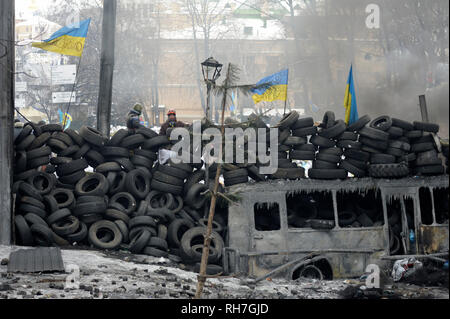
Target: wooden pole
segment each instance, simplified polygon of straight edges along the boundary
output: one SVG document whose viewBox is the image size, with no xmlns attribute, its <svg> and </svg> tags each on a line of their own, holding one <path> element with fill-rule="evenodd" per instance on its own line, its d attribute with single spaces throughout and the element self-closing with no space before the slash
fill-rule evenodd
<svg viewBox="0 0 450 319">
<path fill-rule="evenodd" d="M 110 135 L 111 110 L 112 98 L 113 73 L 114 69 L 115 52 L 115 38 L 116 20 L 117 0 L 108 0 L 104 2 L 102 32 L 102 49 L 101 58 L 100 81 L 98 102 L 97 123 L 97 128 L 104 136 L 109 137 Z"/>
<path fill-rule="evenodd" d="M 419 102 L 422 119 L 423 122 L 429 122 L 428 112 L 427 107 L 425 95 L 420 95 L 419 98 Z"/>
<path fill-rule="evenodd" d="M 218 167 L 215 179 L 214 190 L 212 194 L 211 204 L 210 209 L 208 220 L 208 225 L 206 231 L 200 271 L 198 278 L 197 290 L 196 294 L 195 299 L 201 299 L 203 291 L 206 280 L 206 273 L 208 262 L 209 257 L 209 253 L 212 237 L 211 238 L 216 204 L 217 202 L 217 194 L 219 186 L 219 181 L 221 173 L 221 165 L 218 165 Z M 225 114 L 226 102 L 228 91 L 229 77 L 230 79 L 231 63 L 228 67 L 227 76 L 225 82 L 225 86 L 223 98 L 222 103 L 222 109 L 221 130 L 222 138 L 225 134 L 225 124 L 224 126 Z"/>
<path fill-rule="evenodd" d="M 0 98 L 0 245 L 11 245 L 12 207 L 12 195 L 11 191 L 13 167 L 13 146 L 14 100 L 14 81 L 15 59 L 15 0 L 2 0 L 0 3 L 0 65 Z"/>
</svg>

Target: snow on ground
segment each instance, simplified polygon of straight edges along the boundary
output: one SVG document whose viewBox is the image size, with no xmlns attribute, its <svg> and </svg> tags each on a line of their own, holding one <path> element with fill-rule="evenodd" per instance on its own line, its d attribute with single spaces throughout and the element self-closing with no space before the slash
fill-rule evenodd
<svg viewBox="0 0 450 319">
<path fill-rule="evenodd" d="M 67 274 L 7 274 L 7 265 L 0 266 L 0 298 L 37 299 L 41 298 L 76 299 L 108 298 L 119 299 L 171 299 L 176 298 L 189 299 L 194 297 L 196 289 L 197 274 L 190 271 L 188 266 L 175 264 L 168 260 L 139 255 L 133 255 L 120 252 L 105 253 L 97 251 L 63 250 L 62 255 Z M 223 299 L 274 299 L 278 298 L 287 299 L 334 299 L 341 298 L 339 293 L 356 282 L 347 280 L 322 281 L 312 280 L 290 281 L 279 279 L 266 280 L 255 285 L 243 278 L 223 278 L 219 279 L 208 279 L 204 292 L 204 298 Z M 66 279 L 71 277 L 70 270 L 72 265 L 79 267 L 80 273 L 78 280 L 79 288 L 69 288 L 66 284 Z M 427 294 L 433 298 L 448 298 L 448 289 L 437 288 L 426 290 Z M 0 246 L 0 259 L 9 258 L 10 252 L 25 248 Z"/>
</svg>

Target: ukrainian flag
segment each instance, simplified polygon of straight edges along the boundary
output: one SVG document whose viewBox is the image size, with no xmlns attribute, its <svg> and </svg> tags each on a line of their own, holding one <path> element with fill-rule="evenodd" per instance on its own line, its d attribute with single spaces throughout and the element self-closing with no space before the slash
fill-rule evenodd
<svg viewBox="0 0 450 319">
<path fill-rule="evenodd" d="M 48 39 L 43 42 L 33 43 L 32 46 L 38 48 L 48 51 L 58 53 L 65 55 L 81 57 L 84 47 L 91 19 L 87 19 L 76 24 L 69 25 L 61 29 L 56 32 Z"/>
<path fill-rule="evenodd" d="M 60 118 L 60 122 L 63 126 L 64 124 L 64 130 L 68 129 L 70 126 L 73 120 L 72 116 L 70 114 L 66 113 L 64 113 L 60 110 L 58 110 L 58 113 Z"/>
<path fill-rule="evenodd" d="M 357 107 L 356 97 L 354 84 L 354 80 L 353 76 L 352 65 L 350 71 L 350 72 L 347 84 L 345 97 L 344 104 L 345 109 L 346 107 L 346 112 L 345 121 L 349 126 L 357 121 L 358 121 L 359 117 Z"/>
<path fill-rule="evenodd" d="M 263 101 L 271 102 L 277 100 L 287 101 L 287 96 L 288 78 L 289 70 L 284 70 L 280 72 L 265 78 L 258 82 L 256 86 L 266 84 L 268 85 L 261 88 L 252 89 L 251 92 L 255 94 L 252 96 L 255 104 L 257 104 Z"/>
</svg>

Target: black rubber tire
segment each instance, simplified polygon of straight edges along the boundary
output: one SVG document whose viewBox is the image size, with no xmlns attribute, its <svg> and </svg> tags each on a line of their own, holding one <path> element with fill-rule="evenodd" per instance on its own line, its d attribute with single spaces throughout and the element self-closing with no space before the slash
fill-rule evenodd
<svg viewBox="0 0 450 319">
<path fill-rule="evenodd" d="M 314 135 L 316 136 L 312 136 L 310 140 L 310 143 L 316 146 L 326 148 L 331 148 L 336 146 L 336 142 L 335 141 L 325 137 L 318 135 Z"/>
<path fill-rule="evenodd" d="M 289 157 L 292 160 L 315 160 L 316 155 L 315 152 L 294 150 L 290 152 Z"/>
<path fill-rule="evenodd" d="M 358 134 L 353 132 L 347 131 L 338 136 L 337 139 L 338 141 L 342 140 L 357 141 L 358 139 Z"/>
<path fill-rule="evenodd" d="M 82 171 L 79 171 L 69 175 L 63 176 L 59 178 L 60 182 L 66 184 L 75 185 L 82 179 L 86 176 L 86 172 L 84 170 L 80 170 Z"/>
<path fill-rule="evenodd" d="M 284 116 L 281 120 L 275 127 L 277 127 L 281 129 L 287 129 L 292 127 L 298 120 L 300 116 L 298 112 L 296 111 L 292 111 Z"/>
<path fill-rule="evenodd" d="M 17 151 L 14 160 L 14 171 L 16 174 L 22 172 L 24 172 L 27 168 L 27 161 L 28 157 L 27 152 L 23 151 L 19 151 L 18 153 Z"/>
<path fill-rule="evenodd" d="M 25 246 L 33 246 L 34 242 L 33 238 L 33 234 L 31 232 L 30 228 L 27 223 L 23 216 L 19 215 L 17 215 L 14 220 L 15 226 L 18 234 L 21 241 L 21 244 Z"/>
<path fill-rule="evenodd" d="M 88 229 L 86 224 L 81 222 L 80 221 L 80 226 L 78 230 L 74 233 L 67 236 L 67 240 L 71 243 L 79 243 L 83 241 L 87 238 L 88 234 Z"/>
<path fill-rule="evenodd" d="M 184 233 L 181 239 L 180 247 L 184 254 L 185 254 L 192 259 L 196 258 L 191 249 L 194 245 L 193 246 L 193 242 L 195 238 L 199 244 L 202 244 L 204 240 L 204 236 L 206 231 L 205 227 L 200 226 L 200 227 L 191 228 L 191 229 Z M 217 261 L 222 257 L 222 252 L 225 245 L 223 239 L 218 232 L 212 231 L 211 236 L 211 246 L 214 247 L 217 252 Z"/>
<path fill-rule="evenodd" d="M 124 211 L 127 215 L 130 215 L 137 210 L 137 204 L 136 200 L 132 194 L 125 192 L 115 194 L 112 198 L 111 196 L 109 203 L 109 207 L 112 207 L 111 204 L 116 203 L 120 204 L 123 207 Z"/>
<path fill-rule="evenodd" d="M 400 157 L 404 155 L 405 153 L 405 152 L 399 149 L 395 148 L 389 148 L 384 152 L 387 154 L 392 155 L 396 157 Z"/>
<path fill-rule="evenodd" d="M 185 180 L 189 175 L 189 173 L 179 168 L 173 167 L 166 165 L 160 165 L 157 170 L 165 174 Z M 211 169 L 213 169 L 213 166 L 211 166 Z"/>
<path fill-rule="evenodd" d="M 319 133 L 320 136 L 327 138 L 332 139 L 336 138 L 343 133 L 344 133 L 347 128 L 347 127 L 344 121 L 340 120 L 338 120 L 334 125 L 328 128 L 324 129 L 322 129 Z"/>
<path fill-rule="evenodd" d="M 433 133 L 438 133 L 440 128 L 438 124 L 422 122 L 413 122 L 414 128 L 416 130 Z"/>
<path fill-rule="evenodd" d="M 312 229 L 321 230 L 330 230 L 335 228 L 335 222 L 331 220 L 313 219 L 312 218 L 309 222 Z"/>
<path fill-rule="evenodd" d="M 390 138 L 398 138 L 403 136 L 404 134 L 404 130 L 401 128 L 395 126 L 391 126 L 391 128 L 386 132 L 389 134 Z"/>
<path fill-rule="evenodd" d="M 43 125 L 39 128 L 41 128 L 42 133 L 47 132 L 62 132 L 63 130 L 62 126 L 59 124 L 45 124 L 47 125 Z"/>
<path fill-rule="evenodd" d="M 73 215 L 77 216 L 78 217 L 93 214 L 102 214 L 106 211 L 107 207 L 107 205 L 103 199 L 98 200 L 100 201 L 81 203 L 77 203 L 77 204 L 73 210 Z"/>
<path fill-rule="evenodd" d="M 154 174 L 154 179 L 158 180 L 158 181 L 173 185 L 178 186 L 183 186 L 185 185 L 184 180 L 162 173 L 158 171 L 157 170 Z"/>
<path fill-rule="evenodd" d="M 381 130 L 386 132 L 387 131 L 391 128 L 392 124 L 392 119 L 388 116 L 380 116 L 372 121 L 369 126 L 372 128 Z"/>
<path fill-rule="evenodd" d="M 391 148 L 395 148 L 400 149 L 406 152 L 410 152 L 411 150 L 411 145 L 408 143 L 396 140 L 394 140 L 389 142 L 389 147 Z"/>
<path fill-rule="evenodd" d="M 44 200 L 42 196 L 36 188 L 31 185 L 27 183 L 21 183 L 19 187 L 19 192 L 22 194 L 24 194 L 30 197 L 32 197 L 40 201 Z M 30 173 L 30 176 L 36 172 L 34 170 L 31 175 Z"/>
<path fill-rule="evenodd" d="M 79 133 L 72 129 L 67 129 L 64 131 L 77 145 L 81 147 L 85 142 L 83 138 L 79 135 Z"/>
<path fill-rule="evenodd" d="M 32 213 L 37 215 L 42 218 L 46 218 L 47 214 L 47 213 L 45 210 L 35 206 L 27 204 L 21 203 L 17 209 L 17 212 L 21 214 L 25 215 L 28 213 Z"/>
<path fill-rule="evenodd" d="M 409 169 L 407 165 L 401 164 L 376 164 L 374 165 L 369 165 L 369 174 L 371 177 L 380 178 L 399 178 L 404 177 L 409 175 Z"/>
<path fill-rule="evenodd" d="M 89 228 L 88 237 L 91 244 L 100 249 L 110 250 L 114 250 L 118 248 L 122 243 L 123 238 L 122 234 L 117 226 L 114 222 L 102 220 L 95 223 Z M 102 242 L 97 236 L 97 232 L 101 229 L 106 229 L 113 234 L 113 239 L 107 242 Z"/>
<path fill-rule="evenodd" d="M 389 146 L 389 145 L 388 141 L 383 141 L 375 140 L 370 138 L 364 137 L 360 137 L 359 142 L 364 146 L 368 146 L 375 149 L 382 151 L 386 150 Z"/>
<path fill-rule="evenodd" d="M 194 209 L 200 209 L 204 205 L 206 201 L 206 197 L 205 196 L 201 196 L 200 193 L 204 192 L 209 189 L 208 188 L 205 184 L 193 184 L 186 195 L 184 199 L 185 200 L 185 204 L 193 208 Z M 248 182 L 248 176 L 246 177 L 244 176 L 247 180 Z M 243 177 L 238 177 L 241 178 Z"/>
<path fill-rule="evenodd" d="M 356 160 L 364 162 L 368 162 L 370 158 L 370 154 L 366 152 L 352 149 L 347 149 L 346 151 L 345 149 L 344 155 L 346 158 L 350 158 Z"/>
<path fill-rule="evenodd" d="M 59 165 L 57 168 L 57 172 L 58 176 L 63 176 L 72 174 L 78 171 L 86 169 L 88 166 L 88 164 L 85 159 L 81 159 L 79 160 L 75 160 L 66 164 Z"/>
<path fill-rule="evenodd" d="M 219 223 L 217 221 L 213 220 L 213 226 L 212 230 L 218 233 L 219 234 L 221 234 L 224 230 L 223 226 Z M 198 219 L 198 223 L 200 227 L 202 227 L 206 228 L 208 225 L 208 219 L 204 218 L 199 220 Z"/>
<path fill-rule="evenodd" d="M 194 225 L 189 221 L 184 219 L 177 219 L 170 223 L 170 224 L 168 228 L 168 243 L 170 247 L 179 248 L 181 247 L 181 240 L 184 234 L 188 231 L 192 229 L 193 229 Z"/>
<path fill-rule="evenodd" d="M 125 182 L 125 188 L 137 199 L 143 200 L 149 194 L 150 190 L 150 177 L 141 170 L 137 169 L 128 173 Z"/>
<path fill-rule="evenodd" d="M 414 130 L 414 125 L 411 123 L 400 119 L 394 118 L 392 118 L 392 124 L 394 127 L 398 127 L 403 129 L 405 131 L 410 131 Z"/>
<path fill-rule="evenodd" d="M 148 245 L 148 247 L 156 248 L 163 251 L 167 252 L 169 248 L 167 241 L 158 237 L 152 237 L 149 242 Z"/>
<path fill-rule="evenodd" d="M 30 228 L 31 232 L 33 235 L 36 243 L 40 246 L 48 247 L 53 246 L 54 243 L 53 234 L 52 230 L 47 226 L 46 226 L 39 224 L 33 224 Z"/>
<path fill-rule="evenodd" d="M 114 162 L 106 162 L 96 167 L 95 171 L 98 173 L 106 175 L 110 172 L 118 172 L 122 171 L 122 169 L 120 165 L 118 163 Z"/>
<path fill-rule="evenodd" d="M 337 164 L 338 163 L 341 161 L 341 157 L 336 155 L 330 154 L 326 154 L 319 152 L 316 157 L 318 161 L 319 160 L 324 161 Z"/>
<path fill-rule="evenodd" d="M 50 160 L 51 159 L 47 156 L 44 157 L 36 158 L 32 160 L 27 161 L 27 169 L 36 169 L 42 166 L 45 166 L 49 164 Z"/>
<path fill-rule="evenodd" d="M 426 152 L 426 151 L 430 151 L 435 149 L 435 145 L 432 143 L 420 143 L 418 144 L 412 144 L 411 147 L 411 151 L 415 153 Z"/>
<path fill-rule="evenodd" d="M 419 138 L 423 136 L 423 131 L 419 130 L 411 130 L 413 131 L 409 131 L 404 134 L 404 136 L 408 138 L 409 139 L 415 139 Z"/>
<path fill-rule="evenodd" d="M 311 144 L 304 144 L 306 145 L 301 145 L 294 147 L 294 150 L 301 151 L 311 152 L 315 153 L 317 151 L 317 147 Z"/>
<path fill-rule="evenodd" d="M 59 222 L 54 223 L 51 225 L 52 229 L 57 235 L 65 237 L 69 235 L 73 234 L 79 229 L 80 225 L 79 219 L 74 216 L 68 216 L 68 217 L 64 219 Z"/>
<path fill-rule="evenodd" d="M 104 196 L 108 193 L 109 187 L 108 181 L 104 175 L 98 173 L 94 173 L 86 176 L 77 183 L 75 187 L 75 192 L 77 196 Z"/>
<path fill-rule="evenodd" d="M 247 168 L 249 177 L 255 181 L 257 182 L 261 182 L 266 180 L 265 176 L 261 174 L 259 169 L 256 165 L 252 165 Z"/>
<path fill-rule="evenodd" d="M 128 243 L 130 242 L 129 235 L 129 229 L 127 224 L 122 220 L 117 220 L 113 222 L 117 225 L 117 226 L 121 232 L 123 237 L 123 243 Z"/>
<path fill-rule="evenodd" d="M 325 161 L 317 160 L 313 162 L 313 168 L 316 169 L 337 169 L 338 167 L 337 163 L 332 163 Z"/>
<path fill-rule="evenodd" d="M 151 188 L 155 190 L 157 190 L 161 192 L 167 192 L 176 195 L 182 195 L 183 193 L 183 187 L 172 185 L 155 180 L 152 180 L 151 184 Z"/>
<path fill-rule="evenodd" d="M 325 154 L 332 155 L 340 157 L 342 156 L 344 152 L 343 151 L 341 148 L 334 147 L 332 148 L 320 148 L 319 150 L 319 154 Z"/>
<path fill-rule="evenodd" d="M 368 124 L 372 121 L 371 120 L 370 116 L 366 115 L 362 117 L 359 120 L 352 124 L 347 127 L 347 131 L 352 132 L 358 132 Z"/>
<path fill-rule="evenodd" d="M 74 194 L 72 190 L 68 189 L 61 188 L 57 188 L 52 191 L 49 195 L 55 198 L 55 199 L 58 204 L 58 209 L 68 208 L 70 209 L 74 207 L 76 202 Z"/>
<path fill-rule="evenodd" d="M 43 202 L 37 200 L 34 198 L 25 196 L 20 198 L 20 203 L 27 204 L 37 207 L 43 210 L 47 209 Z"/>
<path fill-rule="evenodd" d="M 156 137 L 151 139 L 144 142 L 142 146 L 143 149 L 150 150 L 156 150 L 161 147 L 170 144 L 170 142 L 167 136 L 158 136 Z"/>
<path fill-rule="evenodd" d="M 155 221 L 152 217 L 148 216 L 139 216 L 132 218 L 129 222 L 129 227 L 130 229 L 135 228 L 141 226 L 146 226 L 154 228 L 158 227 Z"/>
<path fill-rule="evenodd" d="M 382 141 L 387 141 L 389 138 L 389 134 L 385 132 L 378 129 L 373 128 L 369 127 L 363 127 L 359 132 L 360 135 L 366 137 L 377 140 Z"/>
<path fill-rule="evenodd" d="M 15 145 L 17 145 L 19 144 L 27 137 L 32 133 L 33 129 L 29 124 L 26 124 L 21 130 L 19 134 L 16 138 L 14 142 Z"/>
<path fill-rule="evenodd" d="M 288 146 L 288 150 L 289 149 L 291 148 L 289 146 L 293 147 L 294 146 L 303 145 L 307 143 L 307 139 L 304 137 L 289 136 L 284 142 L 284 146 Z"/>
<path fill-rule="evenodd" d="M 321 127 L 327 129 L 335 125 L 336 120 L 335 119 L 335 113 L 331 111 L 327 111 L 324 115 Z"/>
<path fill-rule="evenodd" d="M 101 152 L 103 156 L 108 157 L 121 157 L 128 158 L 130 155 L 130 151 L 126 148 L 122 147 L 106 146 L 104 147 L 103 147 Z"/>
<path fill-rule="evenodd" d="M 125 129 L 120 129 L 122 130 L 117 131 L 106 144 L 107 146 L 111 146 L 115 147 L 119 146 L 124 138 L 126 138 L 130 134 L 129 130 Z"/>
<path fill-rule="evenodd" d="M 28 148 L 30 150 L 34 150 L 40 148 L 46 144 L 51 137 L 51 134 L 48 132 L 46 132 L 37 137 L 30 145 Z"/>
<path fill-rule="evenodd" d="M 226 187 L 230 187 L 235 185 L 248 183 L 249 179 L 249 177 L 242 176 L 240 177 L 233 178 L 227 179 L 226 178 L 224 182 L 225 186 Z"/>
<path fill-rule="evenodd" d="M 91 149 L 90 145 L 87 143 L 86 143 L 81 146 L 79 151 L 73 155 L 73 159 L 77 160 L 80 159 L 86 155 Z"/>
<path fill-rule="evenodd" d="M 69 209 L 66 208 L 62 209 L 61 209 L 53 213 L 49 216 L 46 218 L 48 225 L 52 225 L 58 222 L 59 221 L 63 220 L 68 217 L 71 216 L 71 212 Z"/>
<path fill-rule="evenodd" d="M 69 135 L 61 131 L 62 132 L 55 132 L 52 134 L 52 138 L 63 142 L 63 143 L 69 147 L 74 145 L 74 142 Z M 41 134 L 44 135 L 45 133 Z"/>
<path fill-rule="evenodd" d="M 351 149 L 360 150 L 362 146 L 363 145 L 359 142 L 357 142 L 349 140 L 339 140 L 336 145 L 338 148 L 347 149 Z"/>
<path fill-rule="evenodd" d="M 292 135 L 294 136 L 301 137 L 305 137 L 309 136 L 316 135 L 318 131 L 318 129 L 316 126 L 312 126 L 312 127 L 303 128 L 294 130 Z"/>
<path fill-rule="evenodd" d="M 338 214 L 338 216 L 339 226 L 342 227 L 350 226 L 357 218 L 356 214 L 352 211 L 343 211 Z"/>
<path fill-rule="evenodd" d="M 216 275 L 223 274 L 224 271 L 222 267 L 218 265 L 210 264 L 207 265 L 206 274 L 209 275 L 213 276 Z M 194 271 L 195 273 L 199 273 L 200 271 L 200 263 L 196 263 L 194 267 Z"/>
<path fill-rule="evenodd" d="M 120 146 L 124 148 L 130 149 L 134 149 L 140 147 L 146 140 L 146 139 L 143 135 L 139 134 L 133 134 L 135 135 L 130 135 L 124 138 L 121 143 Z"/>
<path fill-rule="evenodd" d="M 105 160 L 103 156 L 97 151 L 93 149 L 92 149 L 86 153 L 84 157 L 88 162 L 91 167 L 95 168 L 99 165 L 105 162 Z"/>
<path fill-rule="evenodd" d="M 310 169 L 308 172 L 309 177 L 312 179 L 319 179 L 330 180 L 345 179 L 349 176 L 346 170 L 342 169 L 327 170 L 321 169 Z"/>
<path fill-rule="evenodd" d="M 126 172 L 128 173 L 136 169 L 136 168 L 133 163 L 128 159 L 130 158 L 112 158 L 111 161 L 118 163 L 125 171 Z"/>
<path fill-rule="evenodd" d="M 363 213 L 357 217 L 357 221 L 363 226 L 361 227 L 373 227 L 374 223 L 370 217 L 367 214 Z"/>
<path fill-rule="evenodd" d="M 34 187 L 41 195 L 46 195 L 50 193 L 54 187 L 55 185 L 55 180 L 54 176 L 44 172 L 36 171 L 37 172 L 28 178 L 28 183 Z M 39 181 L 43 180 L 43 182 Z"/>
<path fill-rule="evenodd" d="M 107 209 L 104 215 L 106 220 L 107 219 L 113 221 L 121 220 L 127 224 L 130 222 L 130 217 L 126 214 L 123 212 L 119 210 L 108 208 L 110 209 Z"/>
<path fill-rule="evenodd" d="M 36 138 L 34 135 L 29 135 L 23 139 L 16 147 L 16 151 L 22 151 L 29 150 L 30 145 L 33 143 Z"/>
<path fill-rule="evenodd" d="M 296 130 L 298 129 L 310 127 L 314 126 L 314 119 L 311 117 L 307 117 L 309 118 L 302 118 L 298 119 L 296 123 L 294 123 L 291 127 L 292 130 Z"/>
<path fill-rule="evenodd" d="M 296 168 L 289 168 L 287 169 L 279 168 L 276 173 L 269 176 L 272 179 L 296 180 L 306 177 L 305 176 L 305 169 L 302 167 L 298 167 Z"/>
<path fill-rule="evenodd" d="M 366 171 L 355 166 L 346 160 L 345 160 L 343 161 L 342 161 L 339 167 L 339 168 L 343 169 L 352 174 L 356 177 L 358 178 L 362 178 L 366 176 Z"/>
<path fill-rule="evenodd" d="M 80 130 L 80 136 L 88 143 L 95 146 L 102 147 L 104 144 L 104 140 L 102 134 L 97 130 L 91 127 L 83 126 Z"/>
<path fill-rule="evenodd" d="M 122 192 L 125 190 L 125 182 L 127 174 L 125 172 L 121 171 L 122 172 L 108 174 L 107 181 L 108 179 L 109 189 L 109 194 L 112 195 Z"/>
<path fill-rule="evenodd" d="M 373 164 L 392 164 L 396 163 L 396 159 L 395 156 L 387 154 L 372 154 L 370 159 L 370 163 Z"/>
<path fill-rule="evenodd" d="M 145 157 L 137 155 L 135 155 L 130 158 L 130 159 L 133 165 L 138 166 L 142 166 L 147 168 L 151 170 L 153 167 L 153 161 Z"/>
<path fill-rule="evenodd" d="M 46 145 L 50 146 L 51 147 L 53 152 L 58 154 L 67 149 L 68 147 L 69 146 L 59 139 L 51 138 L 47 141 Z"/>
</svg>

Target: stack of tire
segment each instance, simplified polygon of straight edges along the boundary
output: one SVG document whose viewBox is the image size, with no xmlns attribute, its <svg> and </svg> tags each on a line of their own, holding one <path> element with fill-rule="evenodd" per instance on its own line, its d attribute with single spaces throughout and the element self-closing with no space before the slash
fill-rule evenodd
<svg viewBox="0 0 450 319">
<path fill-rule="evenodd" d="M 337 147 L 337 139 L 346 139 L 347 137 L 342 135 L 346 133 L 347 126 L 344 121 L 340 120 L 336 121 L 334 112 L 326 112 L 319 132 L 311 137 L 310 141 L 318 151 L 315 157 L 315 161 L 313 163 L 313 168 L 309 170 L 308 174 L 310 178 L 317 179 L 331 180 L 332 179 L 345 179 L 348 175 L 347 171 L 339 167 L 342 158 L 343 152 L 342 148 Z"/>
<path fill-rule="evenodd" d="M 313 134 L 308 132 L 313 126 L 312 120 L 311 118 L 299 120 L 300 114 L 294 110 L 293 112 L 286 114 L 276 126 L 279 130 L 278 139 L 279 146 L 278 147 L 278 171 L 268 177 L 272 179 L 283 179 L 296 180 L 305 177 L 305 172 L 303 168 L 298 166 L 293 160 L 301 160 L 304 154 L 296 150 L 307 144 L 308 140 L 307 139 L 308 134 Z"/>
<path fill-rule="evenodd" d="M 437 134 L 439 131 L 439 125 L 431 123 L 417 122 L 413 122 L 414 130 L 409 132 L 411 136 L 410 140 L 411 146 L 411 151 L 415 153 L 416 160 L 412 164 L 412 170 L 414 175 L 439 175 L 445 173 L 445 168 L 439 155 L 433 134 Z"/>
<path fill-rule="evenodd" d="M 349 173 L 356 177 L 365 177 L 367 174 L 368 163 L 366 154 L 361 151 L 362 145 L 359 141 L 359 131 L 367 125 L 371 120 L 369 116 L 365 115 L 356 122 L 348 126 L 346 131 L 339 137 L 337 142 L 337 146 L 343 150 L 344 159 L 340 163 L 339 167 L 346 170 Z"/>
</svg>

